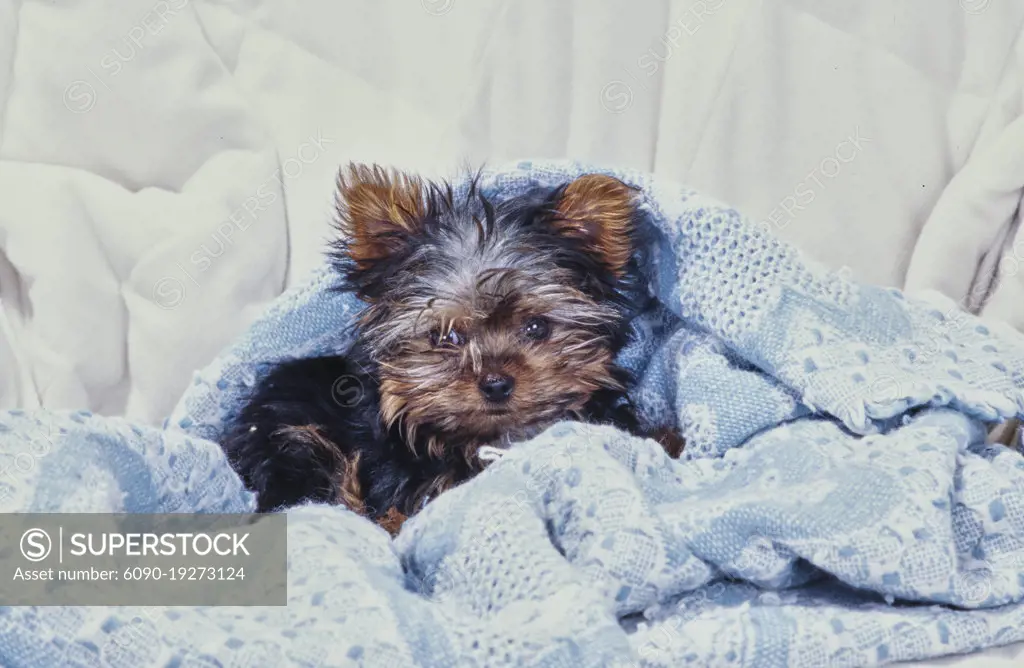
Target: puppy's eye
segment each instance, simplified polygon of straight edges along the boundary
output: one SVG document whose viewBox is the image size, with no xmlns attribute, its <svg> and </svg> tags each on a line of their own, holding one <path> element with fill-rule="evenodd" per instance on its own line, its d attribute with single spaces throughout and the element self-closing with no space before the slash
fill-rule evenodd
<svg viewBox="0 0 1024 668">
<path fill-rule="evenodd" d="M 433 346 L 462 346 L 465 342 L 465 337 L 452 327 L 445 331 L 436 330 L 431 333 L 430 339 Z"/>
<path fill-rule="evenodd" d="M 534 317 L 527 320 L 523 326 L 522 331 L 527 338 L 537 341 L 546 339 L 550 333 L 550 323 L 546 318 L 540 317 Z"/>
</svg>

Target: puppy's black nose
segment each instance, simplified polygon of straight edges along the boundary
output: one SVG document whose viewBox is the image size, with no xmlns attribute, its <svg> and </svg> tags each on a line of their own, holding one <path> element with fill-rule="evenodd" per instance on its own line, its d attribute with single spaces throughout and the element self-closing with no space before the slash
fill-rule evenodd
<svg viewBox="0 0 1024 668">
<path fill-rule="evenodd" d="M 487 401 L 498 403 L 507 401 L 512 394 L 515 385 L 515 381 L 512 377 L 500 374 L 487 374 L 479 381 L 479 387 L 482 394 Z"/>
</svg>

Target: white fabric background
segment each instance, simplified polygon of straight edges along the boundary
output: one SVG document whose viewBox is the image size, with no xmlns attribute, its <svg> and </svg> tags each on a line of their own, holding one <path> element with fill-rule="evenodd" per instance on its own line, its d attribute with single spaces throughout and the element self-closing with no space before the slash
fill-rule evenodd
<svg viewBox="0 0 1024 668">
<path fill-rule="evenodd" d="M 328 1 L 84 0 L 74 3 L 0 0 L 0 294 L 8 321 L 0 356 L 5 361 L 0 405 L 85 406 L 149 421 L 162 419 L 195 368 L 202 366 L 284 288 L 317 264 L 328 227 L 331 177 L 338 164 L 349 159 L 375 160 L 440 174 L 484 160 L 564 156 L 647 169 L 706 190 L 746 211 L 826 264 L 850 266 L 865 281 L 967 295 L 981 256 L 997 244 L 1014 216 L 1024 173 L 1020 143 L 1021 57 L 1017 50 L 1024 5 L 1017 3 L 903 1 L 842 2 L 723 0 L 565 2 L 430 0 L 402 5 Z M 1016 285 L 1006 280 L 993 301 L 1002 317 L 1024 319 L 1013 306 Z M 947 182 L 962 170 L 933 221 L 924 225 Z"/>
<path fill-rule="evenodd" d="M 329 221 L 332 175 L 341 162 L 361 158 L 444 175 L 461 165 L 528 157 L 570 157 L 650 170 L 700 188 L 737 206 L 831 267 L 847 265 L 863 280 L 913 289 L 936 288 L 976 309 L 984 300 L 999 257 L 1003 273 L 984 311 L 1024 329 L 1024 284 L 1015 266 L 1024 264 L 1024 239 L 1015 226 L 1024 178 L 1024 124 L 1021 119 L 1024 3 L 977 0 L 783 0 L 573 0 L 426 0 L 400 4 L 328 0 L 0 0 L 0 406 L 84 407 L 155 423 L 164 417 L 196 368 L 203 366 L 285 288 L 318 264 Z"/>
</svg>

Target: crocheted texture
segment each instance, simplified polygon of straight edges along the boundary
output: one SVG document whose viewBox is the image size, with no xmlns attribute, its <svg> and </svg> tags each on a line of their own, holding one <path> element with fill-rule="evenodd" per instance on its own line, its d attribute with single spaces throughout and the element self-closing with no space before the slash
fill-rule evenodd
<svg viewBox="0 0 1024 668">
<path fill-rule="evenodd" d="M 1022 414 L 1024 342 L 1016 332 L 987 325 L 945 303 L 928 303 L 856 283 L 812 264 L 726 207 L 644 174 L 593 169 L 573 163 L 523 163 L 483 174 L 483 189 L 498 197 L 594 171 L 608 172 L 642 188 L 645 213 L 662 233 L 653 257 L 654 291 L 666 308 L 634 323 L 635 338 L 619 360 L 641 376 L 636 398 L 646 422 L 677 425 L 690 441 L 683 460 L 670 460 L 657 444 L 602 427 L 562 423 L 498 456 L 479 477 L 440 496 L 409 522 L 393 543 L 385 532 L 341 507 L 307 506 L 288 511 L 289 606 L 281 608 L 0 608 L 0 662 L 5 665 L 452 666 L 786 666 L 861 665 L 926 658 L 1024 640 L 1024 458 L 1012 449 L 984 445 L 983 422 Z M 162 431 L 83 414 L 0 414 L 0 508 L 7 511 L 243 512 L 254 506 L 213 442 L 269 360 L 344 350 L 356 302 L 328 290 L 332 278 L 322 269 L 308 284 L 283 296 L 238 343 L 200 373 Z"/>
</svg>

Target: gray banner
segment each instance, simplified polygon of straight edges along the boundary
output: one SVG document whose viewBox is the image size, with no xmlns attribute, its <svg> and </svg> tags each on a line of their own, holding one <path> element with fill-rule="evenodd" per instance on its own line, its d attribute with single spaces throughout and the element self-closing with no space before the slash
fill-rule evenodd
<svg viewBox="0 0 1024 668">
<path fill-rule="evenodd" d="M 287 527 L 285 514 L 0 514 L 0 606 L 109 605 L 286 606 Z"/>
</svg>

